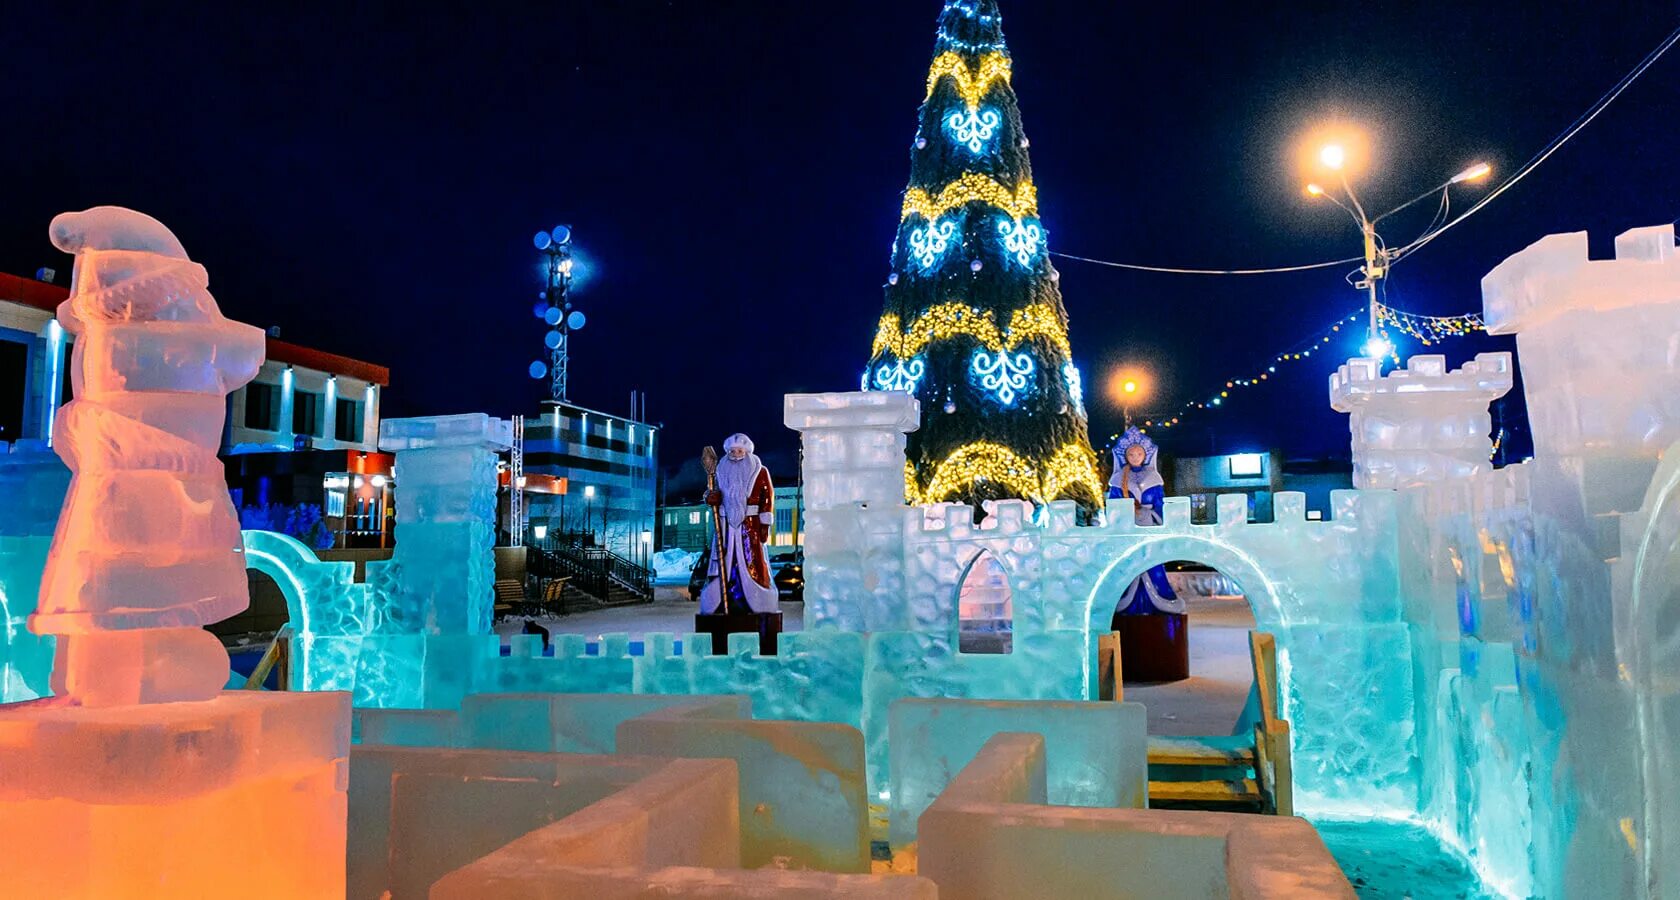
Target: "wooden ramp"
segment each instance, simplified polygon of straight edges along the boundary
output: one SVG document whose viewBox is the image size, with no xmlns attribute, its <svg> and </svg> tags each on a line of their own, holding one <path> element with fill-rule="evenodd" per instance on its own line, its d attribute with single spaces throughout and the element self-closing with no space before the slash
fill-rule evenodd
<svg viewBox="0 0 1680 900">
<path fill-rule="evenodd" d="M 1289 723 L 1279 717 L 1275 638 L 1269 634 L 1252 630 L 1249 643 L 1260 713 L 1251 733 L 1231 736 L 1150 736 L 1147 753 L 1151 777 L 1148 787 L 1150 807 L 1252 812 L 1288 816 L 1293 815 Z M 1122 699 L 1118 635 L 1099 636 L 1099 678 L 1101 699 Z"/>
</svg>

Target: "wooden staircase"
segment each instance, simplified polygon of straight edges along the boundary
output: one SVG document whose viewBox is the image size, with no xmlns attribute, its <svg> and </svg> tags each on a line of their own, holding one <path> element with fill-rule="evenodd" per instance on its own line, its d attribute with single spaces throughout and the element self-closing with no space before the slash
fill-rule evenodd
<svg viewBox="0 0 1680 900">
<path fill-rule="evenodd" d="M 1293 816 L 1289 723 L 1277 715 L 1276 640 L 1269 633 L 1250 631 L 1250 648 L 1260 712 L 1251 733 L 1231 736 L 1151 736 L 1148 743 L 1149 783 L 1149 807 L 1249 812 Z M 1121 699 L 1118 634 L 1099 637 L 1099 668 L 1102 678 L 1102 699 Z"/>
</svg>

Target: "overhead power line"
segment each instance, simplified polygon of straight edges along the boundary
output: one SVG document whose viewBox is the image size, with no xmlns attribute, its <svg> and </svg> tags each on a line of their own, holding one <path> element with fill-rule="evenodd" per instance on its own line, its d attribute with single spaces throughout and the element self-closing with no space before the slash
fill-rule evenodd
<svg viewBox="0 0 1680 900">
<path fill-rule="evenodd" d="M 1050 251 L 1051 255 L 1083 262 L 1109 267 L 1141 271 L 1175 274 L 1206 275 L 1259 275 L 1295 272 L 1326 268 L 1362 262 L 1363 257 L 1352 257 L 1345 259 L 1293 266 L 1247 269 L 1215 269 L 1164 267 L 1115 262 L 1083 257 L 1054 251 Z"/>
<path fill-rule="evenodd" d="M 1605 93 L 1584 113 L 1509 178 L 1462 213 L 1398 251 L 1390 264 L 1405 258 L 1428 244 L 1451 228 L 1473 215 L 1524 178 L 1589 124 L 1615 100 L 1680 39 L 1680 27 L 1672 32 L 1631 71 Z"/>
<path fill-rule="evenodd" d="M 1435 222 L 1415 240 L 1389 254 L 1390 266 L 1420 249 L 1451 228 L 1473 215 L 1524 178 L 1589 124 L 1669 50 L 1680 38 L 1680 28 L 1672 32 L 1631 71 L 1605 93 L 1585 112 L 1509 178 L 1462 213 L 1434 228 Z M 1364 262 L 1362 257 L 1291 266 L 1237 269 L 1172 267 L 1116 262 L 1051 251 L 1054 256 L 1107 267 L 1138 271 L 1172 274 L 1216 276 L 1279 274 L 1319 269 Z M 1437 212 L 1436 221 L 1444 218 L 1448 208 L 1444 206 Z"/>
</svg>

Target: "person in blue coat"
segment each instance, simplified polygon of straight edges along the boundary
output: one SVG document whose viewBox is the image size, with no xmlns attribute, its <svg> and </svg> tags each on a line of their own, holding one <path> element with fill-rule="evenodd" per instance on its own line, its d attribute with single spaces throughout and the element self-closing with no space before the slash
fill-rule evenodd
<svg viewBox="0 0 1680 900">
<path fill-rule="evenodd" d="M 1109 498 L 1130 497 L 1136 502 L 1135 516 L 1137 525 L 1156 526 L 1161 525 L 1164 502 L 1164 481 L 1157 468 L 1157 448 L 1151 439 L 1134 426 L 1129 428 L 1113 447 L 1114 473 L 1110 481 Z M 1130 583 L 1117 604 L 1116 616 L 1169 613 L 1180 614 L 1185 612 L 1185 603 L 1172 589 L 1163 566 L 1154 566 Z"/>
</svg>

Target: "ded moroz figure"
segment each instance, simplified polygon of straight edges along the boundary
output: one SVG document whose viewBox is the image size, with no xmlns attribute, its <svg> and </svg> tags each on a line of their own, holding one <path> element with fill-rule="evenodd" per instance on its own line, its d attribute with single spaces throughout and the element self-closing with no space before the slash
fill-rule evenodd
<svg viewBox="0 0 1680 900">
<path fill-rule="evenodd" d="M 718 613 L 775 613 L 780 608 L 765 549 L 774 519 L 774 490 L 770 475 L 754 451 L 753 441 L 745 435 L 736 433 L 724 442 L 726 457 L 717 463 L 715 483 L 706 495 L 706 502 L 713 507 L 718 534 L 705 586 L 700 597 L 700 612 L 707 615 Z"/>
</svg>

